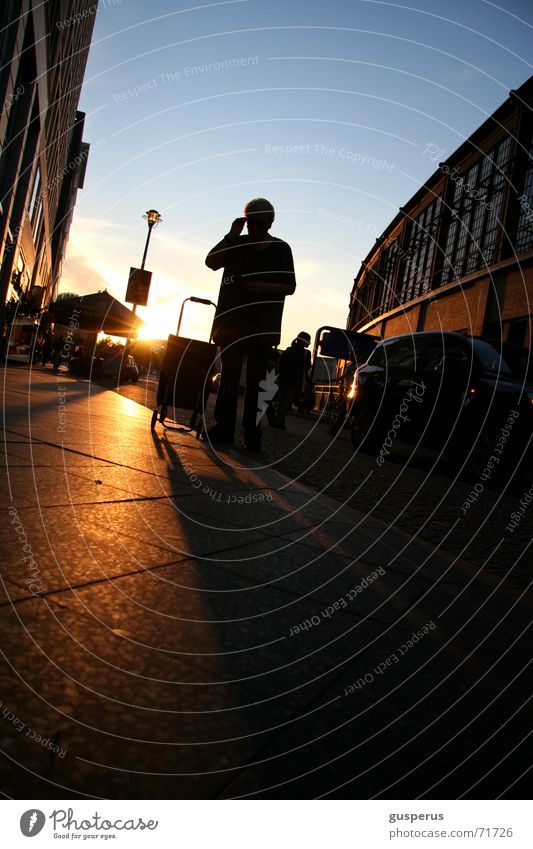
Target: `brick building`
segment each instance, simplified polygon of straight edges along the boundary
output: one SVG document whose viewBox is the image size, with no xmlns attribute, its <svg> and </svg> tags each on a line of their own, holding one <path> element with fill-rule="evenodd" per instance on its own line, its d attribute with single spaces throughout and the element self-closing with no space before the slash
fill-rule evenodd
<svg viewBox="0 0 533 849">
<path fill-rule="evenodd" d="M 77 109 L 94 23 L 97 4 L 91 0 L 3 0 L 0 11 L 0 97 L 4 106 L 0 120 L 0 327 L 4 320 L 6 301 L 18 302 L 22 308 L 43 309 L 56 296 L 77 190 L 82 187 L 89 147 L 83 140 L 84 115 Z"/>
<path fill-rule="evenodd" d="M 533 291 L 533 81 L 532 76 L 519 90 L 510 92 L 508 99 L 444 162 L 438 162 L 437 170 L 400 211 L 378 239 L 362 264 L 352 289 L 347 327 L 384 337 L 422 330 L 447 329 L 500 338 L 511 344 L 530 347 Z M 428 145 L 425 154 L 438 161 L 437 145 Z"/>
</svg>

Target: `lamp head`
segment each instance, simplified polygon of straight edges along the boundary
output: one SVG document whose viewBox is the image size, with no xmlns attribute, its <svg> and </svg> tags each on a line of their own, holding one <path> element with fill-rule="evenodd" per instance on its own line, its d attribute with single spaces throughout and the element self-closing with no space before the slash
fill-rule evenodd
<svg viewBox="0 0 533 849">
<path fill-rule="evenodd" d="M 149 209 L 143 217 L 146 219 L 150 228 L 158 225 L 162 220 L 162 219 L 158 211 L 154 209 Z"/>
</svg>

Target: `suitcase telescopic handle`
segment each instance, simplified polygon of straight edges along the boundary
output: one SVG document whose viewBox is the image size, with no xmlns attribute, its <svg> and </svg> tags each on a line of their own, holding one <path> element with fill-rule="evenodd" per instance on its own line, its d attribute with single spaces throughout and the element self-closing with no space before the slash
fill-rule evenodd
<svg viewBox="0 0 533 849">
<path fill-rule="evenodd" d="M 180 330 L 183 314 L 185 303 L 189 301 L 206 305 L 211 305 L 216 308 L 217 304 L 211 301 L 212 300 L 202 298 L 195 296 L 189 296 L 182 302 L 177 329 L 176 335 L 179 336 L 180 334 Z"/>
</svg>

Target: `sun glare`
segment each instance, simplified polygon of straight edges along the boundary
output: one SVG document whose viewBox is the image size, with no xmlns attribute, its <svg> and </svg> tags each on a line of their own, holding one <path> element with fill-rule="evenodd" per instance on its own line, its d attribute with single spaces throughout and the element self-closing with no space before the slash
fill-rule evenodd
<svg viewBox="0 0 533 849">
<path fill-rule="evenodd" d="M 181 301 L 175 309 L 169 308 L 168 302 L 158 305 L 154 305 L 137 311 L 139 316 L 145 323 L 139 330 L 137 338 L 145 340 L 157 340 L 166 339 L 169 334 L 176 334 L 181 304 Z M 186 304 L 180 329 L 180 335 L 185 337 L 206 340 L 210 334 L 214 312 L 211 308 L 207 310 L 205 306 L 200 307 L 196 304 Z"/>
</svg>

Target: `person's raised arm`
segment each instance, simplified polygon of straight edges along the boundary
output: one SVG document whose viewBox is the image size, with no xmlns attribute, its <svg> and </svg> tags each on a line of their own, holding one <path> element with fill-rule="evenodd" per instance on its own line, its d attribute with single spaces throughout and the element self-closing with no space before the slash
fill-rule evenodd
<svg viewBox="0 0 533 849">
<path fill-rule="evenodd" d="M 209 252 L 205 261 L 206 265 L 212 270 L 217 270 L 225 266 L 227 252 L 237 245 L 246 220 L 242 217 L 234 220 L 229 231 L 220 242 L 213 247 Z"/>
</svg>

